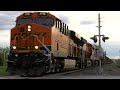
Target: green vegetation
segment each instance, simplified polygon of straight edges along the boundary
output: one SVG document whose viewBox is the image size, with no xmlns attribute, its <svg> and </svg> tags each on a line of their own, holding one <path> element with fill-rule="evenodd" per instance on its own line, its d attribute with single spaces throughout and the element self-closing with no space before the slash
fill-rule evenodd
<svg viewBox="0 0 120 90">
<path fill-rule="evenodd" d="M 6 60 L 8 59 L 7 56 L 8 58 L 9 48 L 8 47 L 4 48 L 1 48 L 0 46 L 0 66 L 7 65 Z"/>
<path fill-rule="evenodd" d="M 116 65 L 119 69 L 120 67 L 120 59 L 116 60 Z"/>
<path fill-rule="evenodd" d="M 8 72 L 6 70 L 7 66 L 0 66 L 0 76 L 7 76 L 8 74 Z"/>
<path fill-rule="evenodd" d="M 9 50 L 9 48 L 8 47 L 4 48 L 0 47 L 0 76 L 4 76 L 8 75 L 8 74 L 7 70 L 6 72 L 7 64 L 6 60 L 8 60 L 7 56 L 8 58 L 7 54 L 8 56 Z"/>
<path fill-rule="evenodd" d="M 1 58 L 1 56 L 0 56 L 0 66 L 3 66 L 3 63 L 4 63 L 3 59 Z M 1 54 L 0 54 L 1 55 Z"/>
</svg>

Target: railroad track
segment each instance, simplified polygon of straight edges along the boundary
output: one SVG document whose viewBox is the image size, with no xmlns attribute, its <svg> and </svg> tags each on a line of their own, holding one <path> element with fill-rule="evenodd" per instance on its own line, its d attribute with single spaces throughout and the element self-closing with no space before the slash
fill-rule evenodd
<svg viewBox="0 0 120 90">
<path fill-rule="evenodd" d="M 75 70 L 64 71 L 57 73 L 56 73 L 52 75 L 49 76 L 54 76 L 65 75 L 77 72 L 79 72 L 92 69 L 98 68 L 100 66 L 92 66 L 92 67 L 80 69 L 75 69 L 77 70 L 73 69 Z M 101 66 L 107 65 L 105 64 Z"/>
<path fill-rule="evenodd" d="M 3 77 L 3 79 L 45 79 L 57 76 L 71 74 L 72 73 L 79 72 L 92 69 L 95 68 L 99 67 L 97 66 L 93 66 L 95 67 L 92 67 L 80 69 L 67 70 L 60 72 L 52 74 L 52 73 L 47 74 L 44 76 L 33 76 L 29 77 L 31 76 L 25 77 L 21 77 L 20 75 L 16 75 Z M 2 78 L 2 77 L 1 76 L 1 78 Z"/>
<path fill-rule="evenodd" d="M 56 76 L 69 74 L 71 73 L 83 71 L 91 69 L 98 67 L 99 66 L 96 66 L 87 68 L 78 69 L 66 70 L 61 72 L 52 74 L 52 73 L 47 74 L 44 76 L 42 77 L 52 76 Z"/>
<path fill-rule="evenodd" d="M 23 77 L 19 77 L 18 75 L 19 78 L 24 79 L 47 79 L 58 76 L 63 75 L 65 75 L 77 72 L 88 70 L 96 67 L 88 67 L 90 68 L 85 68 L 81 69 L 77 70 L 79 69 L 66 70 L 61 72 L 56 73 L 52 74 L 54 73 L 49 73 L 44 76 L 33 76 Z"/>
</svg>

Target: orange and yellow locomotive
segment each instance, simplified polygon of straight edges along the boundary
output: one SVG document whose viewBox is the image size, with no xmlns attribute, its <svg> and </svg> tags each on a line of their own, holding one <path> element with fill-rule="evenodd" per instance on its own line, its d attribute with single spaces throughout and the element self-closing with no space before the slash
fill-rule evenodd
<svg viewBox="0 0 120 90">
<path fill-rule="evenodd" d="M 71 30 L 69 30 L 67 25 L 59 19 L 53 15 L 49 13 L 43 12 L 26 12 L 28 13 L 24 13 L 16 18 L 16 25 L 15 27 L 11 29 L 11 35 L 10 48 L 10 52 L 8 58 L 8 69 L 9 73 L 14 74 L 20 74 L 28 75 L 30 74 L 35 75 L 39 75 L 51 72 L 53 73 L 55 72 L 59 72 L 65 69 L 72 68 L 81 68 L 87 67 L 87 62 L 90 61 L 90 57 L 92 54 L 92 45 L 89 43 L 82 37 L 75 32 Z"/>
</svg>

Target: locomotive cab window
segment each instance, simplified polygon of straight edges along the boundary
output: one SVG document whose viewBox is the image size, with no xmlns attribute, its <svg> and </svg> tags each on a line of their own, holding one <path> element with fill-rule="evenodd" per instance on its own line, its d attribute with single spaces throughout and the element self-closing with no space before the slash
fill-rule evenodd
<svg viewBox="0 0 120 90">
<path fill-rule="evenodd" d="M 16 24 L 16 26 L 18 26 L 25 23 L 29 22 L 33 22 L 33 19 L 31 18 L 22 18 L 18 20 Z"/>
<path fill-rule="evenodd" d="M 37 24 L 42 25 L 49 27 L 52 27 L 54 24 L 54 19 L 50 17 L 38 17 L 40 18 L 36 18 L 34 22 Z"/>
</svg>

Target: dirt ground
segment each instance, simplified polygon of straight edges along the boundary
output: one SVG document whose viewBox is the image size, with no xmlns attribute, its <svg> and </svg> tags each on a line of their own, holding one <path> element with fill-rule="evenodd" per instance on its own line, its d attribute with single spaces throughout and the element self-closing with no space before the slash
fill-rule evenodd
<svg viewBox="0 0 120 90">
<path fill-rule="evenodd" d="M 77 74 L 81 75 L 85 75 L 83 76 L 89 75 L 87 76 L 92 75 L 101 75 L 110 76 L 108 75 L 113 76 L 120 76 L 120 67 L 117 67 L 116 63 L 112 63 L 110 64 L 106 64 L 101 66 L 101 73 L 98 65 L 97 67 L 86 70 L 82 71 Z M 75 75 L 78 73 L 74 74 Z"/>
<path fill-rule="evenodd" d="M 103 65 L 102 68 L 103 69 L 102 74 L 108 75 L 119 76 L 120 76 L 120 67 L 117 67 L 116 63 L 112 63 L 112 64 Z"/>
</svg>

